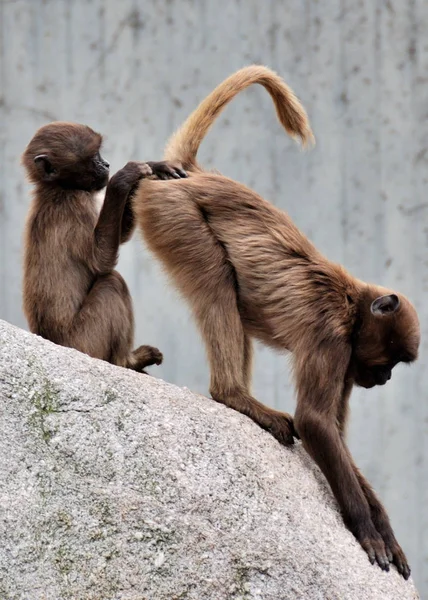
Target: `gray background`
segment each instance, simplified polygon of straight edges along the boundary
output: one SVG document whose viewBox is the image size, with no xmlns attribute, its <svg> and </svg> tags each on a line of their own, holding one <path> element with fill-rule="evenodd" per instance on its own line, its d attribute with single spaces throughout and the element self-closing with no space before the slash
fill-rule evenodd
<svg viewBox="0 0 428 600">
<path fill-rule="evenodd" d="M 86 123 L 105 134 L 104 154 L 116 171 L 129 159 L 160 160 L 165 140 L 209 91 L 233 70 L 253 62 L 264 63 L 278 71 L 299 95 L 310 115 L 318 145 L 311 153 L 301 153 L 278 125 L 269 96 L 260 87 L 250 89 L 235 100 L 207 138 L 200 154 L 202 161 L 247 184 L 284 209 L 329 258 L 343 263 L 357 277 L 398 289 L 414 300 L 421 318 L 423 338 L 420 359 L 413 367 L 398 366 L 391 382 L 383 389 L 353 393 L 350 444 L 359 465 L 378 491 L 389 510 L 399 540 L 407 552 L 423 598 L 428 598 L 428 447 L 427 360 L 428 206 L 426 195 L 428 156 L 428 2 L 421 0 L 301 0 L 134 1 L 130 0 L 0 0 L 0 317 L 25 328 L 21 305 L 21 268 L 22 232 L 30 195 L 18 157 L 39 125 L 62 118 Z M 122 250 L 119 267 L 131 287 L 136 310 L 137 342 L 157 345 L 165 354 L 165 364 L 151 373 L 207 394 L 208 372 L 203 348 L 186 306 L 167 282 L 137 236 Z M 294 410 L 294 401 L 286 359 L 264 348 L 257 348 L 254 390 L 259 399 L 273 406 Z"/>
</svg>

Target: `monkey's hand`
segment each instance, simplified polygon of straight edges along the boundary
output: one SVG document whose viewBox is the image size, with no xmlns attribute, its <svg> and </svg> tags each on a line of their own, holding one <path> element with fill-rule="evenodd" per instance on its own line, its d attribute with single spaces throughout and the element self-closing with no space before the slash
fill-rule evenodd
<svg viewBox="0 0 428 600">
<path fill-rule="evenodd" d="M 140 180 L 146 177 L 153 175 L 152 169 L 147 162 L 130 161 L 111 178 L 108 185 L 109 187 L 113 187 L 120 190 L 122 193 L 126 193 L 127 196 L 131 195 L 137 187 Z"/>
<path fill-rule="evenodd" d="M 159 162 L 150 162 L 146 163 L 152 169 L 153 175 L 155 175 L 157 179 L 163 180 L 174 179 L 187 178 L 188 176 L 186 172 L 179 167 L 167 161 L 163 161 Z"/>
<path fill-rule="evenodd" d="M 405 555 L 398 543 L 392 529 L 387 516 L 385 512 L 376 514 L 372 510 L 372 519 L 375 527 L 382 538 L 384 543 L 387 557 L 390 563 L 394 564 L 401 575 L 407 580 L 410 576 L 411 571 Z"/>
</svg>

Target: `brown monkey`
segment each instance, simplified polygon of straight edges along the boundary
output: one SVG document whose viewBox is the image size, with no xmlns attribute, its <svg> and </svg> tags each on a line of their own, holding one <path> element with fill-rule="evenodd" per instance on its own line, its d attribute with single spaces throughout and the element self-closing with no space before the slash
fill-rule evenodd
<svg viewBox="0 0 428 600">
<path fill-rule="evenodd" d="M 35 186 L 33 199 L 26 224 L 24 270 L 24 309 L 31 331 L 55 343 L 71 347 L 114 364 L 140 371 L 145 367 L 162 362 L 162 355 L 158 349 L 150 346 L 141 346 L 132 352 L 134 329 L 132 302 L 125 281 L 114 268 L 117 261 L 119 244 L 129 239 L 134 228 L 134 223 L 130 198 L 139 180 L 145 176 L 176 177 L 185 174 L 165 163 L 143 163 L 131 162 L 113 176 L 107 186 L 105 199 L 99 216 L 96 208 L 95 193 L 107 185 L 110 165 L 100 156 L 101 136 L 85 125 L 62 122 L 55 122 L 40 128 L 28 145 L 22 158 L 29 179 Z"/>
<path fill-rule="evenodd" d="M 406 558 L 395 538 L 386 511 L 355 465 L 344 440 L 350 393 L 354 384 L 367 388 L 387 383 L 394 366 L 400 362 L 410 363 L 416 359 L 420 340 L 419 323 L 414 307 L 404 296 L 354 278 L 341 266 L 328 261 L 299 230 L 287 215 L 243 185 L 220 175 L 203 172 L 194 159 L 200 143 L 215 118 L 236 94 L 253 83 L 261 83 L 272 96 L 280 121 L 289 133 L 307 143 L 313 139 L 306 113 L 293 93 L 275 73 L 261 66 L 249 66 L 231 76 L 208 96 L 173 137 L 166 149 L 165 158 L 179 162 L 189 173 L 189 179 L 160 183 L 143 180 L 133 202 L 137 221 L 151 250 L 157 255 L 181 292 L 188 299 L 205 341 L 211 367 L 210 393 L 214 399 L 247 415 L 285 444 L 293 443 L 293 434 L 298 433 L 304 446 L 325 474 L 341 508 L 345 523 L 366 551 L 372 563 L 376 560 L 382 569 L 387 570 L 392 561 L 406 580 L 411 574 Z M 297 406 L 294 425 L 291 417 L 266 407 L 252 397 L 250 391 L 252 336 L 280 351 L 291 350 L 297 393 Z"/>
</svg>

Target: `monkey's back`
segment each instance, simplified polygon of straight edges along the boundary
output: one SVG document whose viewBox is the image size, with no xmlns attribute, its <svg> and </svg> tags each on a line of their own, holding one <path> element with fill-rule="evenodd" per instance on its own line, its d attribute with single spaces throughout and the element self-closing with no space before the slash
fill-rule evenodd
<svg viewBox="0 0 428 600">
<path fill-rule="evenodd" d="M 216 281 L 220 291 L 224 270 L 215 265 L 214 254 L 216 250 L 207 243 L 206 232 L 210 232 L 223 251 L 225 265 L 232 264 L 241 316 L 251 334 L 272 346 L 292 350 L 302 337 L 302 331 L 313 331 L 316 324 L 311 320 L 322 311 L 326 320 L 339 335 L 344 334 L 343 323 L 347 324 L 349 308 L 346 304 L 346 294 L 354 291 L 353 279 L 342 267 L 327 260 L 295 225 L 287 214 L 265 200 L 249 188 L 224 176 L 210 173 L 196 173 L 187 179 L 160 182 L 144 181 L 134 201 L 135 213 L 149 247 L 161 260 L 183 294 L 194 304 L 198 287 L 201 291 L 209 283 L 205 278 Z M 193 264 L 192 281 L 183 277 L 185 263 Z M 308 309 L 312 303 L 315 310 Z"/>
<path fill-rule="evenodd" d="M 84 258 L 87 254 L 94 225 L 95 213 L 92 209 L 80 211 L 65 203 L 46 202 L 41 205 L 35 196 L 26 221 L 25 236 L 23 294 L 23 307 L 31 331 L 57 343 L 62 343 L 75 315 L 92 283 L 94 275 Z"/>
</svg>

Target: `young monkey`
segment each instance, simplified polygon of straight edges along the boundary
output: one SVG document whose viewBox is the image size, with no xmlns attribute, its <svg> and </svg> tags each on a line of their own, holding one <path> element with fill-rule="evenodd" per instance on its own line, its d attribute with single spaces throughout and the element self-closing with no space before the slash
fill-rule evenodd
<svg viewBox="0 0 428 600">
<path fill-rule="evenodd" d="M 261 66 L 250 66 L 239 71 L 220 84 L 200 105 L 168 143 L 165 156 L 189 172 L 189 179 L 159 183 L 146 180 L 141 183 L 133 201 L 137 221 L 149 247 L 161 261 L 177 287 L 190 303 L 205 342 L 211 368 L 210 392 L 214 399 L 247 415 L 284 444 L 293 444 L 293 435 L 298 434 L 307 450 L 323 471 L 341 508 L 345 523 L 366 551 L 370 560 L 386 571 L 392 561 L 406 580 L 411 575 L 407 560 L 394 535 L 386 511 L 354 463 L 344 439 L 350 393 L 354 384 L 368 388 L 388 382 L 395 364 L 413 362 L 417 356 L 420 338 L 418 317 L 412 304 L 403 295 L 356 279 L 341 266 L 326 259 L 284 213 L 245 186 L 221 175 L 204 172 L 195 160 L 198 147 L 214 120 L 237 93 L 254 83 L 262 84 L 272 97 L 280 121 L 289 134 L 307 144 L 314 139 L 305 111 L 289 87 L 273 71 Z M 252 336 L 280 351 L 291 350 L 297 394 L 297 406 L 294 425 L 291 416 L 266 407 L 250 395 Z"/>
<path fill-rule="evenodd" d="M 133 351 L 134 322 L 131 298 L 125 281 L 114 268 L 117 262 L 119 245 L 129 239 L 135 226 L 131 206 L 131 197 L 140 179 L 154 175 L 160 178 L 186 176 L 183 171 L 164 162 L 152 163 L 130 162 L 109 180 L 109 164 L 100 156 L 101 136 L 85 125 L 63 122 L 53 122 L 39 129 L 27 147 L 22 158 L 29 179 L 35 187 L 25 231 L 24 279 L 24 309 L 31 331 L 55 343 L 77 349 L 93 357 L 139 371 L 150 365 L 162 363 L 162 355 L 158 349 L 150 346 L 141 346 Z M 95 194 L 107 185 L 105 200 L 99 215 L 97 210 Z"/>
</svg>

